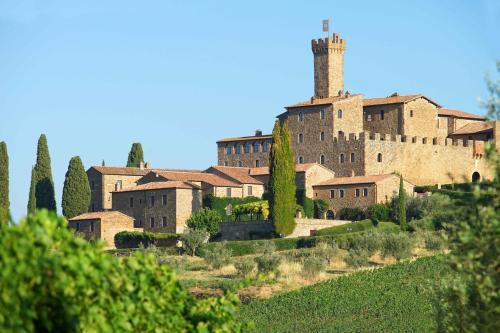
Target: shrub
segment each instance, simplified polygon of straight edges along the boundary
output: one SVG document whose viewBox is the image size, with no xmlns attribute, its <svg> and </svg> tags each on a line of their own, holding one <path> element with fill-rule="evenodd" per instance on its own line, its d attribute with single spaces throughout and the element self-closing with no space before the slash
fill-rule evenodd
<svg viewBox="0 0 500 333">
<path fill-rule="evenodd" d="M 357 221 L 365 219 L 365 212 L 359 208 L 342 208 L 339 212 L 339 216 L 341 220 L 346 220 Z"/>
<path fill-rule="evenodd" d="M 423 238 L 426 250 L 436 251 L 441 250 L 443 249 L 445 244 L 443 239 L 440 234 L 434 232 L 428 231 L 427 231 L 423 233 Z"/>
<path fill-rule="evenodd" d="M 369 262 L 368 258 L 369 258 L 368 254 L 363 250 L 357 249 L 350 249 L 348 253 L 344 260 L 347 265 L 351 267 L 358 268 L 365 266 L 367 266 Z"/>
<path fill-rule="evenodd" d="M 315 218 L 324 218 L 324 215 L 328 209 L 329 205 L 328 204 L 325 200 L 321 199 L 316 199 L 313 201 L 314 205 L 314 214 Z"/>
<path fill-rule="evenodd" d="M 254 253 L 258 253 L 262 254 L 269 255 L 274 253 L 276 249 L 274 242 L 270 241 L 266 241 L 264 242 L 259 242 L 254 244 Z"/>
<path fill-rule="evenodd" d="M 204 230 L 208 232 L 211 237 L 219 232 L 219 225 L 222 219 L 221 215 L 217 211 L 206 208 L 202 209 L 192 214 L 187 221 L 187 226 L 191 229 L 200 230 Z"/>
<path fill-rule="evenodd" d="M 158 264 L 165 264 L 170 266 L 175 272 L 179 273 L 183 272 L 188 268 L 189 262 L 186 255 L 182 255 L 181 257 L 175 257 L 171 256 L 167 257 L 162 257 L 157 260 Z"/>
<path fill-rule="evenodd" d="M 138 248 L 141 243 L 144 247 L 148 247 L 154 245 L 158 247 L 164 247 L 175 246 L 178 238 L 178 234 L 162 233 L 143 232 L 133 231 L 122 231 L 115 234 L 114 238 L 115 246 L 118 248 Z"/>
<path fill-rule="evenodd" d="M 323 258 L 311 256 L 304 260 L 303 267 L 303 271 L 307 278 L 312 278 L 316 277 L 320 273 L 326 270 L 327 265 L 327 261 Z"/>
<path fill-rule="evenodd" d="M 269 213 L 269 206 L 268 201 L 258 201 L 242 204 L 236 205 L 233 209 L 233 213 L 238 221 L 241 220 L 242 215 L 249 215 L 249 220 L 258 219 L 256 220 L 262 219 L 267 220 Z"/>
<path fill-rule="evenodd" d="M 257 264 L 257 269 L 259 273 L 266 274 L 266 275 L 272 273 L 276 276 L 279 274 L 279 266 L 282 260 L 283 259 L 279 256 L 274 254 L 266 254 L 259 256 L 254 258 L 254 259 Z"/>
<path fill-rule="evenodd" d="M 203 256 L 205 260 L 211 268 L 215 269 L 219 269 L 231 263 L 231 258 L 232 250 L 227 247 L 226 242 L 217 242 L 212 248 L 204 252 Z"/>
<path fill-rule="evenodd" d="M 409 223 L 409 231 L 415 232 L 416 231 L 424 231 L 422 230 L 434 231 L 434 225 L 432 220 L 428 218 L 421 218 L 423 219 L 414 220 Z"/>
<path fill-rule="evenodd" d="M 369 232 L 369 233 L 361 235 L 354 240 L 353 244 L 353 248 L 361 250 L 367 253 L 368 257 L 374 255 L 381 248 L 382 242 L 381 235 L 376 232 Z"/>
<path fill-rule="evenodd" d="M 316 257 L 324 259 L 329 265 L 333 259 L 339 255 L 339 250 L 338 246 L 335 242 L 331 242 L 331 243 L 325 241 L 321 241 L 316 245 L 314 249 L 314 253 Z"/>
<path fill-rule="evenodd" d="M 368 212 L 369 218 L 370 218 L 377 221 L 390 221 L 390 208 L 388 205 L 384 204 L 374 204 L 369 208 Z"/>
<path fill-rule="evenodd" d="M 193 256 L 196 254 L 196 250 L 204 243 L 208 240 L 209 235 L 207 231 L 203 230 L 192 229 L 188 229 L 181 237 L 183 247 L 185 251 L 186 251 Z"/>
<path fill-rule="evenodd" d="M 42 210 L 16 224 L 0 227 L 0 291 L 0 332 L 150 332 L 154 331 L 185 332 L 199 331 L 202 327 L 206 332 L 223 331 L 243 331 L 243 326 L 235 321 L 238 299 L 234 296 L 198 301 L 179 285 L 171 269 L 166 265 L 158 266 L 152 256 L 142 251 L 136 251 L 129 257 L 117 258 L 105 252 L 102 241 L 92 245 L 73 234 L 68 228 L 65 219 Z"/>
<path fill-rule="evenodd" d="M 226 207 L 230 204 L 233 208 L 237 205 L 242 204 L 258 201 L 261 201 L 262 199 L 252 196 L 248 196 L 243 198 L 221 197 L 216 197 L 212 194 L 209 194 L 203 197 L 203 206 L 210 209 L 214 210 L 218 212 L 220 216 L 224 217 L 224 222 L 229 218 L 234 218 L 234 215 L 227 216 L 226 211 Z"/>
<path fill-rule="evenodd" d="M 246 258 L 244 259 L 236 262 L 234 265 L 237 271 L 237 275 L 245 278 L 251 276 L 251 275 L 255 269 L 255 261 L 250 258 Z"/>
<path fill-rule="evenodd" d="M 382 255 L 384 258 L 390 256 L 394 257 L 398 261 L 402 259 L 406 259 L 411 257 L 414 245 L 412 240 L 407 233 L 402 232 L 397 234 L 385 234 L 382 240 Z"/>
<path fill-rule="evenodd" d="M 305 217 L 309 218 L 313 218 L 314 216 L 314 203 L 313 199 L 307 197 L 306 195 L 306 191 L 304 190 L 297 190 L 296 193 L 296 202 L 304 208 L 304 213 Z"/>
</svg>

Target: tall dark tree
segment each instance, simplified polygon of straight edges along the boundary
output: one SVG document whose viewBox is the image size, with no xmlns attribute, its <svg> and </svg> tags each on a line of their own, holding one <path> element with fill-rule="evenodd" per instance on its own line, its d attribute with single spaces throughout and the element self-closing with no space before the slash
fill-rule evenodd
<svg viewBox="0 0 500 333">
<path fill-rule="evenodd" d="M 63 189 L 62 204 L 63 215 L 69 219 L 83 213 L 87 212 L 90 204 L 91 196 L 89 181 L 82 162 L 79 156 L 76 156 L 71 158 L 65 177 L 65 180 Z"/>
<path fill-rule="evenodd" d="M 401 174 L 400 179 L 399 194 L 398 207 L 400 227 L 403 231 L 407 229 L 406 212 L 406 194 L 404 189 L 403 178 Z"/>
<path fill-rule="evenodd" d="M 43 133 L 39 138 L 37 150 L 37 161 L 35 167 L 35 172 L 36 178 L 35 187 L 36 209 L 45 208 L 52 211 L 56 211 L 56 206 L 54 186 L 53 181 L 51 167 L 51 161 L 48 148 L 46 136 Z"/>
<path fill-rule="evenodd" d="M 133 143 L 130 151 L 128 156 L 127 167 L 139 167 L 142 161 L 143 164 L 144 162 L 144 158 L 143 151 L 142 147 L 140 143 Z"/>
<path fill-rule="evenodd" d="M 290 134 L 285 122 L 282 126 L 277 120 L 273 130 L 273 143 L 271 148 L 269 160 L 270 170 L 270 206 L 271 216 L 276 232 L 285 236 L 291 234 L 295 227 L 295 215 L 296 203 L 295 166 L 294 155 L 290 143 Z"/>
<path fill-rule="evenodd" d="M 9 219 L 9 209 L 10 205 L 9 198 L 9 161 L 8 156 L 7 147 L 5 142 L 0 142 L 0 223 L 7 223 Z"/>
<path fill-rule="evenodd" d="M 29 194 L 29 198 L 27 208 L 27 213 L 30 214 L 34 214 L 36 210 L 36 198 L 35 194 L 36 178 L 35 169 L 36 168 L 32 167 L 31 178 Z"/>
</svg>

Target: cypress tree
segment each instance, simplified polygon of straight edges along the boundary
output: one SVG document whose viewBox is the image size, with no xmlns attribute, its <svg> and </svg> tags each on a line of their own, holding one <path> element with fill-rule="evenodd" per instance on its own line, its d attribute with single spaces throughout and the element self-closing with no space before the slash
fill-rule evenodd
<svg viewBox="0 0 500 333">
<path fill-rule="evenodd" d="M 35 169 L 36 168 L 32 167 L 31 178 L 29 194 L 29 199 L 27 207 L 27 211 L 28 215 L 30 214 L 34 214 L 36 209 L 36 203 L 35 190 L 36 178 Z"/>
<path fill-rule="evenodd" d="M 128 156 L 127 167 L 139 167 L 141 162 L 144 163 L 144 159 L 142 147 L 140 143 L 133 143 L 130 151 Z"/>
<path fill-rule="evenodd" d="M 90 204 L 91 196 L 89 181 L 82 162 L 79 156 L 76 156 L 71 158 L 65 177 L 65 180 L 63 189 L 62 204 L 63 215 L 68 219 L 87 212 Z"/>
<path fill-rule="evenodd" d="M 9 209 L 10 205 L 9 198 L 9 164 L 7 148 L 6 143 L 2 141 L 0 144 L 0 223 L 7 223 L 9 219 Z"/>
<path fill-rule="evenodd" d="M 295 219 L 294 219 L 296 204 L 295 166 L 294 155 L 290 143 L 290 136 L 288 128 L 285 122 L 282 126 L 276 121 L 273 131 L 273 142 L 270 153 L 270 159 L 269 163 L 270 167 L 270 204 L 271 216 L 276 232 L 282 235 L 288 235 L 293 232 L 295 225 Z"/>
<path fill-rule="evenodd" d="M 46 137 L 43 133 L 39 138 L 37 150 L 37 161 L 35 167 L 36 180 L 35 185 L 36 209 L 45 208 L 51 211 L 56 211 L 55 193 L 51 169 L 51 162 Z"/>
<path fill-rule="evenodd" d="M 398 201 L 399 209 L 398 211 L 399 215 L 400 228 L 403 230 L 407 230 L 406 215 L 406 195 L 403 184 L 403 178 L 401 174 L 400 176 L 399 197 Z"/>
</svg>

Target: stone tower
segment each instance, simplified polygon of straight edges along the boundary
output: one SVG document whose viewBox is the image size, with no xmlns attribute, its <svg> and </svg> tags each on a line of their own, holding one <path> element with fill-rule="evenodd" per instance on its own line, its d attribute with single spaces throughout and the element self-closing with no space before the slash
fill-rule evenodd
<svg viewBox="0 0 500 333">
<path fill-rule="evenodd" d="M 325 98 L 338 96 L 340 91 L 344 91 L 344 62 L 345 40 L 339 38 L 338 34 L 334 33 L 332 38 L 312 40 L 312 49 L 314 56 L 314 74 L 315 96 L 317 98 Z"/>
</svg>

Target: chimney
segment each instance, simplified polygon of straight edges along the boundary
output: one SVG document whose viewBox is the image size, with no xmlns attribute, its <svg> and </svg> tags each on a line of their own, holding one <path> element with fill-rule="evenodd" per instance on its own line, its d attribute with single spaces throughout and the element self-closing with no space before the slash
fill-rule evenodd
<svg viewBox="0 0 500 333">
<path fill-rule="evenodd" d="M 394 92 L 391 96 L 390 94 L 390 97 L 395 97 L 400 96 L 398 92 Z"/>
<path fill-rule="evenodd" d="M 146 162 L 144 166 L 145 169 L 150 169 L 150 163 L 148 162 Z"/>
<path fill-rule="evenodd" d="M 142 171 L 144 168 L 144 162 L 141 161 L 139 167 Z"/>
<path fill-rule="evenodd" d="M 259 129 L 258 128 L 255 132 L 255 136 L 262 136 L 262 131 Z"/>
</svg>

